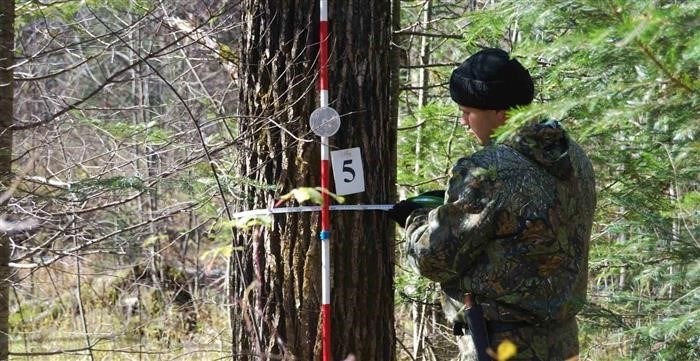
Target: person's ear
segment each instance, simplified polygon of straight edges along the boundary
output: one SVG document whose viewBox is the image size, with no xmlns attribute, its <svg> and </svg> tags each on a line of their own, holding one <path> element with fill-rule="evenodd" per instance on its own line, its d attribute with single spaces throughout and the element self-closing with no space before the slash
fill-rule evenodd
<svg viewBox="0 0 700 361">
<path fill-rule="evenodd" d="M 497 118 L 501 123 L 505 123 L 506 117 L 506 110 L 496 110 L 496 114 Z"/>
</svg>

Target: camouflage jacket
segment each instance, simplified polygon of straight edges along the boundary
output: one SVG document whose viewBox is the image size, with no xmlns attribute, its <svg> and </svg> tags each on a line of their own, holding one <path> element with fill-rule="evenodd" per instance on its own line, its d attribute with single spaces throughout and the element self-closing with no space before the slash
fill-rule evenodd
<svg viewBox="0 0 700 361">
<path fill-rule="evenodd" d="M 413 212 L 408 219 L 406 229 L 408 259 L 423 276 L 440 283 L 445 294 L 443 306 L 448 319 L 462 322 L 461 301 L 464 292 L 471 292 L 482 307 L 487 321 L 512 322 L 528 326 L 498 335 L 490 335 L 492 347 L 507 337 L 515 342 L 519 349 L 517 360 L 563 360 L 578 353 L 577 328 L 575 318 L 586 299 L 589 242 L 596 199 L 592 165 L 582 150 L 557 123 L 551 122 L 523 127 L 512 142 L 488 146 L 470 156 L 462 158 L 453 167 L 444 205 L 434 209 L 420 209 Z"/>
</svg>

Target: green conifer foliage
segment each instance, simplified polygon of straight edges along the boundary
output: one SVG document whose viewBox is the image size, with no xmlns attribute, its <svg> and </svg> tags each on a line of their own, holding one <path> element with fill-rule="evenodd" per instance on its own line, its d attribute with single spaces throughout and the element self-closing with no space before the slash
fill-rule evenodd
<svg viewBox="0 0 700 361">
<path fill-rule="evenodd" d="M 497 46 L 508 50 L 529 68 L 536 81 L 536 99 L 533 105 L 512 112 L 508 127 L 500 133 L 501 139 L 508 137 L 518 125 L 546 117 L 558 119 L 586 149 L 594 162 L 599 192 L 597 215 L 590 258 L 589 304 L 581 315 L 582 360 L 700 360 L 700 233 L 698 227 L 700 211 L 699 145 L 700 125 L 700 40 L 696 29 L 700 28 L 700 3 L 696 1 L 615 0 L 611 1 L 526 1 L 508 0 L 464 15 L 461 48 L 468 54 L 482 46 Z"/>
<path fill-rule="evenodd" d="M 521 41 L 515 48 L 535 69 L 542 102 L 514 117 L 524 122 L 536 115 L 554 115 L 561 118 L 587 148 L 596 165 L 599 188 L 599 204 L 596 233 L 592 246 L 589 308 L 583 315 L 582 334 L 588 350 L 582 356 L 594 359 L 697 359 L 700 355 L 699 299 L 700 243 L 698 237 L 698 145 L 700 105 L 698 67 L 700 43 L 692 30 L 699 25 L 698 2 L 615 1 L 523 2 L 502 2 L 495 11 L 509 11 L 520 25 Z"/>
</svg>

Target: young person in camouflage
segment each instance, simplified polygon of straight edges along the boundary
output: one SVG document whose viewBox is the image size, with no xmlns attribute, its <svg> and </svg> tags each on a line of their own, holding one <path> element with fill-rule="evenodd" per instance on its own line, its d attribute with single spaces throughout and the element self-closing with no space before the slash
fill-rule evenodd
<svg viewBox="0 0 700 361">
<path fill-rule="evenodd" d="M 389 214 L 405 227 L 409 260 L 423 276 L 440 283 L 445 296 L 443 307 L 448 318 L 461 328 L 464 315 L 463 294 L 470 293 L 482 308 L 488 331 L 489 344 L 493 350 L 504 340 L 511 340 L 517 347 L 517 355 L 511 360 L 565 360 L 577 356 L 579 351 L 576 316 L 586 299 L 589 242 L 596 199 L 593 171 L 589 160 L 581 149 L 556 122 L 550 121 L 521 128 L 513 140 L 504 144 L 493 144 L 491 139 L 494 129 L 506 122 L 506 110 L 516 106 L 529 104 L 533 100 L 534 86 L 528 71 L 501 49 L 485 49 L 473 55 L 453 71 L 450 81 L 451 96 L 463 112 L 461 121 L 478 139 L 485 148 L 469 156 L 460 159 L 453 168 L 445 198 L 445 204 L 434 209 L 420 208 L 406 201 L 399 202 Z M 463 360 L 477 360 L 472 345 L 460 351 Z M 461 338 L 460 343 L 470 344 L 469 333 Z"/>
</svg>

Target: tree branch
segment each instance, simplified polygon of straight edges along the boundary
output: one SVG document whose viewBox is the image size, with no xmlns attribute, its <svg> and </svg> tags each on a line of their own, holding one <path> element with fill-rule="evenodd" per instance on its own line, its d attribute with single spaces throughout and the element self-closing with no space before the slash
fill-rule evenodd
<svg viewBox="0 0 700 361">
<path fill-rule="evenodd" d="M 642 51 L 673 83 L 689 92 L 693 92 L 693 89 L 688 85 L 682 82 L 682 81 L 672 74 L 670 70 L 665 66 L 661 62 L 644 43 L 637 39 L 635 41 Z"/>
<path fill-rule="evenodd" d="M 461 64 L 459 63 L 454 62 L 451 62 L 447 63 L 440 63 L 424 64 L 412 65 L 400 66 L 400 68 L 405 69 L 427 68 L 436 67 L 451 67 L 458 66 Z"/>
<path fill-rule="evenodd" d="M 411 35 L 429 37 L 439 38 L 454 39 L 463 39 L 463 36 L 459 35 L 449 34 L 429 33 L 417 31 L 398 31 L 393 33 L 395 34 L 393 35 Z"/>
</svg>

